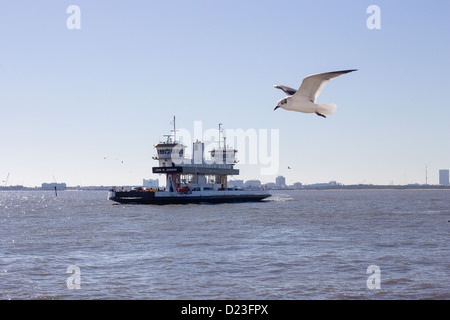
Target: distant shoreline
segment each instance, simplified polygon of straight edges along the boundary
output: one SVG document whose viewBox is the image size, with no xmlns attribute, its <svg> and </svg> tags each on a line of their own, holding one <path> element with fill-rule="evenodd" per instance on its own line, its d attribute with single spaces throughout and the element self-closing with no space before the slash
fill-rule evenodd
<svg viewBox="0 0 450 320">
<path fill-rule="evenodd" d="M 357 185 L 325 185 L 321 186 L 311 185 L 312 186 L 305 185 L 300 188 L 269 188 L 265 190 L 280 190 L 285 191 L 292 190 L 296 190 L 300 191 L 305 190 L 354 190 L 377 189 L 381 190 L 385 189 L 390 190 L 394 189 L 411 190 L 417 189 L 420 190 L 450 190 L 450 186 L 438 185 L 421 185 L 417 184 L 403 185 L 371 185 L 359 184 Z M 63 189 L 58 189 L 58 191 L 106 191 L 115 186 L 77 186 L 75 187 L 67 187 Z M 3 187 L 0 187 L 0 191 L 55 191 L 52 189 L 37 187 L 11 186 Z M 136 186 L 123 186 L 124 189 L 130 189 Z"/>
</svg>

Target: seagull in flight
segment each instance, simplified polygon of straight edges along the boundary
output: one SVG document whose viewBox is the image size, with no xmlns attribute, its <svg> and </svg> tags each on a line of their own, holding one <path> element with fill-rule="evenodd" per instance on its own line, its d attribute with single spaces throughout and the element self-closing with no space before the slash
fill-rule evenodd
<svg viewBox="0 0 450 320">
<path fill-rule="evenodd" d="M 296 111 L 306 113 L 314 113 L 322 117 L 326 118 L 326 115 L 333 114 L 337 108 L 336 104 L 316 104 L 316 100 L 326 84 L 328 82 L 332 79 L 344 74 L 358 70 L 356 69 L 352 69 L 348 70 L 344 70 L 310 75 L 304 78 L 299 89 L 298 90 L 282 85 L 274 85 L 274 87 L 283 90 L 287 96 L 278 101 L 277 105 L 274 109 L 282 108 L 286 110 Z"/>
</svg>

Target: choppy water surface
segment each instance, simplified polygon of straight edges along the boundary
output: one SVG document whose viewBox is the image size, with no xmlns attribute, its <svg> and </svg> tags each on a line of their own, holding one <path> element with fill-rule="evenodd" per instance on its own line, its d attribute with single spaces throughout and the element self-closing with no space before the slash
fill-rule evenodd
<svg viewBox="0 0 450 320">
<path fill-rule="evenodd" d="M 450 213 L 450 190 L 324 190 L 318 191 L 274 191 L 269 201 L 260 203 L 156 206 L 134 205 L 116 205 L 106 199 L 106 191 L 67 191 L 58 193 L 34 191 L 0 192 L 0 299 L 371 299 L 449 299 L 450 255 L 449 249 Z M 366 268 L 373 265 L 380 267 L 380 289 L 368 289 Z M 80 289 L 69 289 L 66 280 L 75 273 L 67 273 L 67 267 L 79 266 Z"/>
</svg>

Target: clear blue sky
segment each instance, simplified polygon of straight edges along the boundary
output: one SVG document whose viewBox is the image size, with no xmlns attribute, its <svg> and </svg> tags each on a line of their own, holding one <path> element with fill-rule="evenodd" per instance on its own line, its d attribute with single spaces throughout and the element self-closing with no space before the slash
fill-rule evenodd
<svg viewBox="0 0 450 320">
<path fill-rule="evenodd" d="M 139 185 L 143 178 L 158 178 L 151 171 L 155 144 L 169 131 L 172 116 L 176 114 L 178 127 L 193 130 L 194 121 L 203 121 L 203 128 L 216 128 L 220 121 L 225 128 L 279 129 L 280 138 L 280 166 L 276 175 L 261 176 L 259 165 L 238 165 L 241 179 L 259 179 L 265 182 L 274 181 L 277 175 L 285 175 L 288 184 L 298 181 L 305 184 L 335 180 L 342 183 L 404 184 L 425 182 L 425 167 L 428 166 L 428 183 L 438 183 L 438 169 L 450 168 L 450 105 L 448 95 L 450 87 L 450 2 L 446 0 L 424 1 L 233 1 L 78 1 L 16 1 L 0 2 L 0 182 L 10 173 L 8 185 L 38 186 L 43 182 L 65 182 L 69 185 Z M 283 93 L 271 86 L 281 84 L 298 88 L 303 77 L 316 73 L 350 68 L 359 70 L 330 81 L 318 99 L 318 103 L 337 103 L 337 112 L 326 119 L 313 115 L 273 109 Z M 66 8 L 73 3 L 81 8 L 81 30 L 68 30 Z M 366 25 L 368 5 L 377 4 L 381 10 L 381 30 L 369 30 Z"/>
</svg>

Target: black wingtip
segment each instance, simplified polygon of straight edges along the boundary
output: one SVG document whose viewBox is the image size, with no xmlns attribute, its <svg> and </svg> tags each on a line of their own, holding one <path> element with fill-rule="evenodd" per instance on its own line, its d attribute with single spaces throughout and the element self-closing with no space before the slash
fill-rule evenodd
<svg viewBox="0 0 450 320">
<path fill-rule="evenodd" d="M 326 118 L 326 116 L 318 112 L 314 112 L 317 113 L 315 114 L 321 117 Z"/>
<path fill-rule="evenodd" d="M 358 69 L 347 69 L 349 70 L 344 70 L 332 72 L 335 73 L 348 73 L 356 71 L 358 71 Z"/>
</svg>

